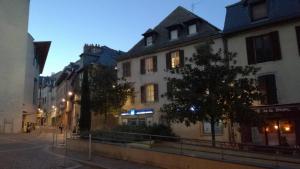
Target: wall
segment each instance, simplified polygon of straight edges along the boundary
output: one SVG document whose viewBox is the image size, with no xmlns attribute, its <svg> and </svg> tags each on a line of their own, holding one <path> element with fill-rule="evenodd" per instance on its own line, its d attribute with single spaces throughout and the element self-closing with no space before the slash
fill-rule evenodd
<svg viewBox="0 0 300 169">
<path fill-rule="evenodd" d="M 185 156 L 178 155 L 145 150 L 132 148 L 124 147 L 113 145 L 97 143 L 92 143 L 92 147 L 93 151 L 92 154 L 96 154 L 103 155 L 114 158 L 124 160 L 136 162 L 168 169 L 219 169 L 221 165 L 223 169 L 260 169 L 260 167 L 256 167 L 239 164 L 228 163 L 220 161 L 216 161 L 204 159 Z M 88 148 L 88 142 L 80 140 L 69 140 L 67 143 L 70 149 L 83 152 L 87 152 Z"/>
<path fill-rule="evenodd" d="M 28 47 L 27 44 L 28 37 L 27 33 L 28 29 L 29 1 L 30 0 L 0 0 L 0 5 L 0 65 L 0 132 L 21 132 L 22 116 L 22 111 L 23 105 L 25 80 L 26 64 L 26 56 Z M 4 121 L 7 121 L 6 125 L 4 128 Z"/>
<path fill-rule="evenodd" d="M 228 37 L 228 47 L 229 51 L 238 53 L 237 64 L 240 65 L 248 65 L 247 58 L 246 42 L 245 38 L 248 37 L 262 34 L 269 33 L 273 31 L 279 31 L 279 36 L 282 55 L 282 59 L 277 61 L 273 61 L 256 64 L 256 66 L 261 68 L 257 75 L 258 76 L 266 74 L 275 74 L 278 100 L 279 104 L 300 103 L 300 94 L 299 96 L 300 88 L 300 77 L 298 71 L 300 67 L 300 54 L 298 53 L 298 49 L 296 37 L 295 26 L 300 26 L 300 21 L 296 22 L 283 24 L 266 28 L 253 30 L 249 32 L 238 34 L 232 37 Z"/>
</svg>

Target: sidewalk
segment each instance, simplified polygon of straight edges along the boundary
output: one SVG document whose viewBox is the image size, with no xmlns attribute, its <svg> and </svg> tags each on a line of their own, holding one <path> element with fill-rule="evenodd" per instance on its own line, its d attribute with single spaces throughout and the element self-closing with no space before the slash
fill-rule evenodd
<svg viewBox="0 0 300 169">
<path fill-rule="evenodd" d="M 49 151 L 60 155 L 64 155 L 68 157 L 70 159 L 76 161 L 85 165 L 87 165 L 95 167 L 99 167 L 99 169 L 160 169 L 160 168 L 149 166 L 132 162 L 121 160 L 113 159 L 100 156 L 92 155 L 92 160 L 88 160 L 88 153 L 84 154 L 84 153 L 68 150 L 66 153 L 66 149 L 62 147 L 53 147 L 55 148 L 50 148 Z"/>
</svg>

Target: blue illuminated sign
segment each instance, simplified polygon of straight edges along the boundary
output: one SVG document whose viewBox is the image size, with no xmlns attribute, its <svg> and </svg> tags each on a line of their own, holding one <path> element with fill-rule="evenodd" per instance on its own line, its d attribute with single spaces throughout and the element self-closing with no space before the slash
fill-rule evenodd
<svg viewBox="0 0 300 169">
<path fill-rule="evenodd" d="M 132 116 L 137 115 L 150 114 L 154 113 L 154 110 L 152 109 L 140 109 L 138 110 L 132 109 L 127 112 L 121 113 L 122 116 Z"/>
</svg>

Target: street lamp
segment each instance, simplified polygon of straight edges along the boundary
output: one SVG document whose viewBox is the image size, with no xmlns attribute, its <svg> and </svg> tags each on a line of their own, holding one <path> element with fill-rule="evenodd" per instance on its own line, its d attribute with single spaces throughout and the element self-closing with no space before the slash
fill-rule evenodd
<svg viewBox="0 0 300 169">
<path fill-rule="evenodd" d="M 66 102 L 66 98 L 65 100 L 63 97 L 62 102 Z"/>
<path fill-rule="evenodd" d="M 70 96 L 74 95 L 73 94 L 73 92 L 69 91 L 68 94 Z"/>
</svg>

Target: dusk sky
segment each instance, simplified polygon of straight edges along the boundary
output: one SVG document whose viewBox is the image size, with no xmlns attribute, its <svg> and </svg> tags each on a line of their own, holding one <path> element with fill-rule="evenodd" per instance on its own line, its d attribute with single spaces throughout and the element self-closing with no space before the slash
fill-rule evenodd
<svg viewBox="0 0 300 169">
<path fill-rule="evenodd" d="M 71 62 L 78 60 L 79 56 L 82 52 L 84 43 L 92 44 L 90 43 L 104 45 L 117 50 L 127 51 L 141 39 L 144 32 L 149 28 L 154 27 L 179 5 L 191 10 L 192 4 L 195 3 L 194 13 L 205 19 L 211 23 L 222 29 L 224 24 L 226 6 L 239 1 L 240 0 L 31 0 L 30 13 L 29 31 L 37 41 L 52 41 L 52 43 L 44 71 L 42 75 L 49 75 L 53 72 L 58 72 Z"/>
</svg>

